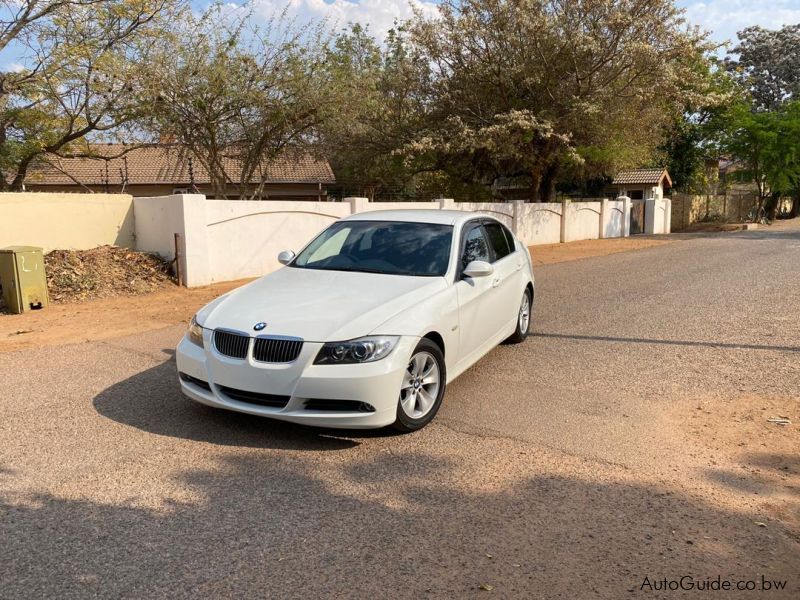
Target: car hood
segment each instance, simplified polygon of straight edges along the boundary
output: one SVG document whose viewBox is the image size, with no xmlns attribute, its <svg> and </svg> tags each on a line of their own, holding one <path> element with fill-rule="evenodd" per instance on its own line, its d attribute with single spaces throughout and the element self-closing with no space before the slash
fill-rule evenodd
<svg viewBox="0 0 800 600">
<path fill-rule="evenodd" d="M 292 336 L 318 342 L 347 340 L 374 333 L 384 333 L 375 329 L 395 315 L 444 289 L 447 285 L 444 277 L 417 277 L 285 267 L 210 303 L 198 315 L 198 322 L 207 329 L 225 328 L 255 334 L 254 324 L 265 321 L 267 327 L 257 334 Z"/>
</svg>

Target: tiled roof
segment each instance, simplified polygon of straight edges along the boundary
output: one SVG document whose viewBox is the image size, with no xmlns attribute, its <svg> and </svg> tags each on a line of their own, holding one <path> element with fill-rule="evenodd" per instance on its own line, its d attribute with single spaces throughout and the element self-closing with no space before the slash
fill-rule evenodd
<svg viewBox="0 0 800 600">
<path fill-rule="evenodd" d="M 620 171 L 614 178 L 612 185 L 624 185 L 629 184 L 648 185 L 646 184 L 656 185 L 660 184 L 665 177 L 670 187 L 672 183 L 666 169 L 656 169 L 639 169 Z"/>
<path fill-rule="evenodd" d="M 189 164 L 190 152 L 178 145 L 162 145 L 134 148 L 123 154 L 126 147 L 120 144 L 99 144 L 91 146 L 92 153 L 99 156 L 114 157 L 109 160 L 98 158 L 62 158 L 48 154 L 30 166 L 24 183 L 40 185 L 73 185 L 77 183 L 87 185 L 120 184 L 126 172 L 128 184 L 159 184 L 190 185 Z M 329 163 L 305 153 L 294 152 L 265 165 L 265 180 L 269 183 L 335 183 L 335 178 Z M 194 182 L 199 185 L 209 183 L 209 175 L 195 158 L 192 162 Z M 235 159 L 225 159 L 224 166 L 232 181 L 237 182 L 239 170 Z"/>
</svg>

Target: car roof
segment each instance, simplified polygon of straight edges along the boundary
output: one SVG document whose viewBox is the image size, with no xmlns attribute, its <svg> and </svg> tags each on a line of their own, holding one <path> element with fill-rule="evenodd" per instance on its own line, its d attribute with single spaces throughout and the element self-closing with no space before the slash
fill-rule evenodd
<svg viewBox="0 0 800 600">
<path fill-rule="evenodd" d="M 448 210 L 441 210 L 433 209 L 402 209 L 367 211 L 346 217 L 342 220 L 379 221 L 395 221 L 453 225 L 462 223 L 478 216 L 488 218 L 493 218 L 489 215 L 480 214 L 470 211 Z"/>
</svg>

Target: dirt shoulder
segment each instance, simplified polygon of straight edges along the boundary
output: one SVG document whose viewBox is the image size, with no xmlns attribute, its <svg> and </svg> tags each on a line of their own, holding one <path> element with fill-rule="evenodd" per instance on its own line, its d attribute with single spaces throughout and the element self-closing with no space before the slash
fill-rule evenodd
<svg viewBox="0 0 800 600">
<path fill-rule="evenodd" d="M 175 286 L 146 295 L 126 297 L 118 297 L 63 304 L 54 304 L 41 311 L 33 311 L 18 315 L 0 315 L 0 353 L 28 348 L 107 339 L 144 332 L 189 321 L 198 309 L 220 295 L 245 283 L 247 280 L 216 284 L 205 287 L 188 289 Z"/>
<path fill-rule="evenodd" d="M 648 236 L 637 236 L 635 237 L 606 239 L 600 240 L 587 240 L 558 244 L 539 245 L 529 246 L 533 260 L 534 265 L 545 265 L 607 255 L 652 247 L 671 243 L 673 240 Z"/>
<path fill-rule="evenodd" d="M 15 315 L 0 315 L 0 353 L 29 348 L 114 338 L 157 329 L 181 323 L 186 323 L 199 308 L 218 296 L 245 283 L 247 279 L 191 289 L 170 286 L 146 295 L 113 297 L 72 303 L 52 304 L 44 310 Z M 562 244 L 531 246 L 534 265 L 551 264 L 646 248 L 671 242 L 647 237 L 581 241 Z"/>
<path fill-rule="evenodd" d="M 663 424 L 684 440 L 687 449 L 699 466 L 699 475 L 735 495 L 756 499 L 760 507 L 760 513 L 783 523 L 793 532 L 800 532 L 800 514 L 798 500 L 800 485 L 800 459 L 796 450 L 800 445 L 800 411 L 795 397 L 743 394 L 729 397 L 710 396 L 675 402 L 666 413 L 667 418 Z"/>
</svg>

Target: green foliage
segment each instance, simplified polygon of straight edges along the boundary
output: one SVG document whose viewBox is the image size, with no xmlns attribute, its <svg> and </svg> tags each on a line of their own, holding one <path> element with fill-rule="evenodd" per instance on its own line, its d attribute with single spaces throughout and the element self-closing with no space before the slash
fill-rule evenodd
<svg viewBox="0 0 800 600">
<path fill-rule="evenodd" d="M 379 46 L 368 30 L 359 25 L 353 25 L 336 37 L 329 51 L 327 60 L 334 97 L 338 99 L 338 110 L 320 125 L 320 142 L 324 154 L 330 158 L 338 180 L 347 193 L 372 197 L 390 194 L 400 199 L 427 192 L 430 188 L 420 184 L 418 165 L 408 165 L 398 150 L 414 140 L 419 131 L 425 127 L 427 115 L 426 92 L 430 84 L 430 68 L 425 58 L 407 44 L 405 33 L 400 29 L 390 31 L 384 46 Z"/>
<path fill-rule="evenodd" d="M 411 42 L 428 56 L 435 69 L 430 129 L 406 150 L 412 156 L 432 156 L 452 175 L 486 183 L 499 177 L 527 176 L 531 183 L 531 195 L 539 199 L 549 199 L 559 176 L 591 178 L 643 160 L 652 153 L 664 125 L 697 96 L 702 79 L 694 66 L 713 48 L 701 34 L 684 29 L 681 15 L 670 0 L 640 0 L 567 2 L 536 0 L 466 0 L 442 3 L 440 19 L 426 21 L 418 18 L 409 25 Z"/>
<path fill-rule="evenodd" d="M 489 197 L 498 178 L 527 179 L 531 198 L 548 199 L 558 180 L 581 181 L 598 179 L 623 167 L 637 166 L 650 160 L 666 126 L 689 104 L 699 104 L 706 93 L 702 68 L 712 47 L 701 34 L 685 28 L 680 13 L 669 0 L 640 0 L 564 2 L 553 0 L 463 0 L 442 2 L 438 19 L 426 20 L 420 14 L 391 34 L 384 48 L 376 45 L 365 30 L 357 27 L 337 38 L 331 63 L 338 67 L 345 105 L 334 122 L 323 125 L 323 139 L 338 176 L 362 183 L 367 195 L 391 187 L 414 187 L 424 173 L 427 180 L 437 181 L 445 196 L 483 188 L 482 197 Z"/>
<path fill-rule="evenodd" d="M 759 207 L 763 206 L 768 197 L 776 199 L 782 194 L 794 194 L 800 185 L 800 101 L 791 101 L 773 111 L 754 112 L 749 104 L 744 102 L 737 103 L 726 114 L 728 126 L 722 141 L 723 149 L 742 163 L 742 174 L 754 181 L 759 191 Z"/>
</svg>

